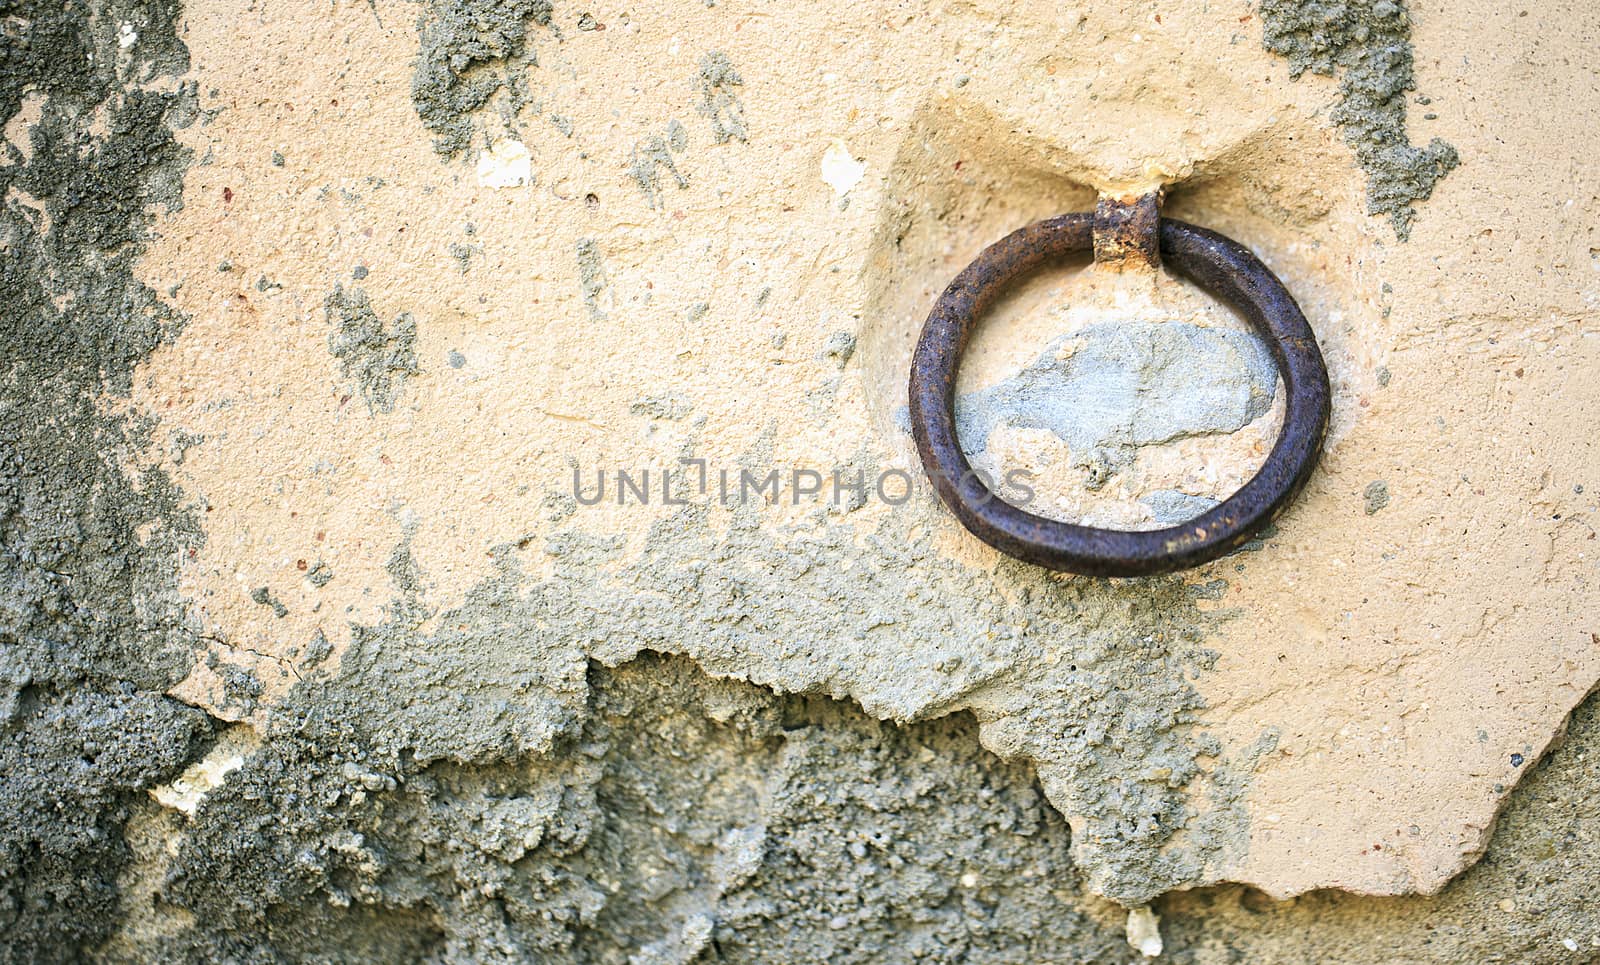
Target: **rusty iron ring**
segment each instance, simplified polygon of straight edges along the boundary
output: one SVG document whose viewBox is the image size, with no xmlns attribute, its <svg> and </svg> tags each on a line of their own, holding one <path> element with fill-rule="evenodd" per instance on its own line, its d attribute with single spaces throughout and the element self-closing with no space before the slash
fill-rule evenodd
<svg viewBox="0 0 1600 965">
<path fill-rule="evenodd" d="M 1327 371 L 1313 332 L 1291 294 L 1269 270 L 1242 245 L 1207 229 L 1154 215 L 1160 196 L 1147 196 L 1135 205 L 1102 204 L 1097 212 L 1065 214 L 1021 228 L 985 249 L 944 291 L 926 321 L 913 356 L 910 383 L 910 421 L 922 464 L 942 501 L 972 534 L 1004 553 L 1047 568 L 1095 576 L 1126 577 L 1171 572 L 1215 560 L 1250 540 L 1290 502 L 1310 475 L 1320 451 L 1329 413 L 1330 391 Z M 956 377 L 962 355 L 977 322 L 1010 284 L 1048 261 L 1093 249 L 1097 260 L 1132 258 L 1154 265 L 1159 259 L 1214 298 L 1238 311 L 1267 342 L 1285 387 L 1286 408 L 1282 430 L 1264 465 L 1242 488 L 1220 504 L 1181 524 L 1150 531 L 1111 530 L 1046 519 L 1005 502 L 974 472 L 957 439 L 953 411 Z"/>
</svg>

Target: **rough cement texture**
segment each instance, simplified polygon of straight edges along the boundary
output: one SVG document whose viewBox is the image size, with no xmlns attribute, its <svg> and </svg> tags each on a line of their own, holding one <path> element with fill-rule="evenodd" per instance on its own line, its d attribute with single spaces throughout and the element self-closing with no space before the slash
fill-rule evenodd
<svg viewBox="0 0 1600 965">
<path fill-rule="evenodd" d="M 349 711 L 371 699 L 368 680 L 327 678 L 304 688 L 279 709 L 266 746 L 201 805 L 182 850 L 172 860 L 163 897 L 198 923 L 139 952 L 166 960 L 302 958 L 337 949 L 373 960 L 683 962 L 706 958 L 736 961 L 1037 961 L 1066 949 L 1104 961 L 1129 958 L 1114 928 L 1063 901 L 1071 877 L 1065 823 L 1045 802 L 1026 769 L 1002 764 L 979 748 L 970 717 L 897 729 L 830 701 L 775 697 L 759 687 L 709 679 L 683 659 L 645 656 L 617 670 L 593 669 L 577 718 L 548 755 L 532 756 L 507 748 L 462 760 L 426 760 L 398 752 L 382 721 Z M 961 835 L 927 833 L 934 826 L 965 829 Z"/>
<path fill-rule="evenodd" d="M 743 80 L 727 55 L 720 51 L 711 51 L 704 56 L 699 64 L 698 79 L 701 98 L 696 110 L 709 119 L 715 143 L 725 143 L 731 140 L 748 141 L 748 134 L 744 118 L 744 108 L 735 88 L 743 86 Z"/>
<path fill-rule="evenodd" d="M 1407 126 L 1407 97 L 1415 88 L 1409 17 L 1403 0 L 1262 0 L 1259 10 L 1264 26 L 1264 44 L 1269 50 L 1287 59 L 1291 76 L 1298 77 L 1306 71 L 1338 76 L 1342 101 L 1329 115 L 1342 130 L 1367 175 L 1367 209 L 1370 214 L 1388 216 L 1399 240 L 1406 241 L 1417 213 L 1415 204 L 1430 197 L 1438 181 L 1461 162 L 1457 149 L 1436 136 L 1424 147 L 1412 145 Z M 1431 103 L 1426 97 L 1418 97 L 1419 104 Z"/>
<path fill-rule="evenodd" d="M 407 377 L 416 374 L 419 368 L 414 348 L 417 325 L 410 313 L 402 312 L 387 326 L 376 313 L 365 290 L 359 286 L 347 289 L 337 284 L 324 303 L 324 310 L 331 329 L 327 339 L 330 353 L 339 361 L 341 376 L 356 387 L 372 412 L 392 413 Z"/>
<path fill-rule="evenodd" d="M 420 44 L 410 91 L 419 119 L 435 135 L 434 148 L 441 154 L 452 157 L 473 147 L 475 136 L 474 113 L 498 101 L 504 126 L 512 128 L 529 97 L 520 70 L 537 63 L 536 51 L 529 35 L 531 27 L 550 25 L 552 8 L 549 0 L 441 0 L 423 5 L 418 24 Z M 499 138 L 485 134 L 484 147 Z"/>
<path fill-rule="evenodd" d="M 576 251 L 579 273 L 579 279 L 585 305 L 592 319 L 601 319 L 606 317 L 604 297 L 608 284 L 605 273 L 603 255 L 594 239 L 585 238 L 578 242 Z"/>
<path fill-rule="evenodd" d="M 0 753 L 4 960 L 1132 961 L 1120 902 L 1154 902 L 1172 961 L 1585 961 L 1600 944 L 1589 894 L 1600 855 L 1594 700 L 1579 708 L 1567 745 L 1536 767 L 1543 745 L 1516 744 L 1495 802 L 1528 770 L 1485 857 L 1434 898 L 1373 899 L 1320 891 L 1283 903 L 1234 885 L 1160 897 L 1167 889 L 1232 878 L 1269 846 L 1285 795 L 1258 797 L 1289 758 L 1321 754 L 1298 715 L 1217 686 L 1242 639 L 1283 640 L 1257 624 L 1281 596 L 1311 605 L 1317 586 L 1262 599 L 1277 553 L 1322 585 L 1312 563 L 1282 536 L 1186 581 L 1074 582 L 973 554 L 924 502 L 898 514 L 858 502 L 728 511 L 698 499 L 645 519 L 584 516 L 556 474 L 532 474 L 515 454 L 555 433 L 507 401 L 530 396 L 608 455 L 607 423 L 671 456 L 730 458 L 761 473 L 786 454 L 795 412 L 831 414 L 856 396 L 878 348 L 842 329 L 851 313 L 783 291 L 792 333 L 760 329 L 737 353 L 770 359 L 771 370 L 718 369 L 714 384 L 669 378 L 659 357 L 610 385 L 541 382 L 539 361 L 569 348 L 547 320 L 532 358 L 466 324 L 454 288 L 412 301 L 423 241 L 353 252 L 296 209 L 315 270 L 225 234 L 180 255 L 186 216 L 250 212 L 262 178 L 338 161 L 294 140 L 282 165 L 245 137 L 266 175 L 239 175 L 228 109 L 174 80 L 188 65 L 171 9 L 8 7 L 0 111 L 6 121 L 4 290 L 3 479 L 4 746 Z M 771 283 L 674 292 L 669 269 L 640 284 L 640 240 L 596 222 L 550 240 L 550 261 L 506 273 L 504 234 L 487 215 L 483 258 L 502 278 L 557 276 L 567 295 L 551 315 L 594 321 L 596 305 L 613 304 L 600 364 L 639 351 L 637 316 L 691 320 L 736 343 L 738 319 L 768 303 Z M 464 79 L 437 75 L 439 136 L 472 132 L 520 49 L 512 22 L 560 35 L 560 10 L 426 7 L 416 69 L 456 59 Z M 1530 499 L 1473 461 L 1450 491 L 1390 466 L 1378 521 L 1417 533 L 1416 509 L 1487 487 L 1569 520 L 1522 574 L 1579 601 L 1588 572 L 1566 566 L 1591 507 L 1562 464 Z M 1486 399 L 1472 372 L 1399 352 L 1389 409 L 1347 396 L 1344 428 L 1459 392 Z M 292 196 L 383 232 L 423 207 L 369 182 L 360 166 L 342 191 Z M 629 197 L 626 219 L 654 217 L 628 181 L 627 141 L 606 143 L 615 177 L 572 188 L 554 157 L 543 183 L 590 213 Z M 1358 527 L 1376 470 L 1358 434 L 1326 471 L 1342 494 L 1309 496 Z M 499 530 L 379 467 L 437 463 L 449 486 L 482 501 Z M 166 784 L 225 745 L 242 758 L 182 809 Z M 891 460 L 855 421 L 825 419 L 848 468 L 875 471 Z M 642 129 L 697 165 L 696 189 L 727 177 L 661 114 Z M 342 399 L 372 375 L 390 417 L 340 419 Z M 1477 410 L 1560 445 L 1525 406 L 1497 398 Z M 1531 350 L 1518 349 L 1495 385 L 1552 384 Z M 365 305 L 383 351 L 328 351 L 377 343 L 329 341 Z M 200 10 L 188 23 L 197 46 L 235 32 L 238 16 Z M 418 317 L 397 370 L 383 316 Z M 353 7 L 340 29 L 406 21 L 400 10 Z M 522 477 L 507 485 L 449 457 L 463 448 Z M 516 389 L 487 394 L 498 353 L 513 353 Z M 456 395 L 471 418 L 439 430 L 425 416 Z M 570 32 L 599 39 L 623 20 L 598 9 Z M 754 50 L 735 55 L 747 109 L 758 85 Z M 455 285 L 470 285 L 447 254 L 462 219 L 433 247 Z M 1519 649 L 1515 683 L 1533 689 L 1540 652 Z M 1447 407 L 1458 451 L 1482 427 Z M 285 16 L 293 51 L 320 7 Z M 763 409 L 753 385 L 781 395 L 798 371 L 788 408 Z M 386 62 L 402 81 L 413 61 L 381 50 L 355 66 Z M 277 468 L 253 460 L 278 452 L 280 420 L 295 458 Z M 359 299 L 333 279 L 371 262 Z M 1348 640 L 1294 640 L 1303 651 L 1343 653 Z M 1582 349 L 1563 344 L 1546 365 L 1583 364 Z M 1335 376 L 1355 383 L 1333 325 Z M 437 431 L 444 441 L 418 458 L 407 442 Z M 1246 879 L 1302 882 L 1269 863 Z M 759 148 L 760 138 L 728 137 L 716 150 Z M 718 428 L 754 424 L 730 449 Z M 1201 496 L 1155 489 L 1161 507 Z M 694 108 L 693 81 L 666 113 Z M 714 350 L 680 329 L 672 346 Z M 1248 378 L 1247 410 L 1271 385 Z M 142 284 L 171 266 L 184 283 Z M 393 119 L 425 109 L 401 95 Z M 188 155 L 170 131 L 211 148 Z M 327 411 L 313 432 L 292 420 Z M 1391 677 L 1366 679 L 1378 701 Z"/>
<path fill-rule="evenodd" d="M 1237 809 L 1237 769 L 1249 770 L 1257 750 L 1231 761 L 1194 724 L 1201 701 L 1188 679 L 1207 668 L 1215 655 L 1200 645 L 1201 626 L 1223 617 L 1199 612 L 1198 591 L 1177 580 L 1149 582 L 1136 600 L 1096 582 L 1059 586 L 1042 573 L 1017 566 L 1024 595 L 1009 600 L 962 568 L 937 558 L 927 538 L 900 526 L 886 527 L 873 547 L 857 546 L 848 527 L 820 510 L 798 526 L 802 541 L 776 544 L 759 527 L 756 507 L 741 511 L 726 528 L 712 527 L 708 507 L 699 501 L 656 523 L 638 558 L 626 558 L 619 540 L 559 529 L 542 549 L 555 563 L 551 577 L 530 583 L 522 569 L 529 547 L 510 545 L 496 549 L 498 574 L 469 591 L 463 604 L 438 614 L 420 593 L 426 579 L 404 543 L 390 559 L 389 574 L 399 593 L 381 624 L 357 627 L 340 663 L 342 697 L 321 694 L 312 705 L 348 699 L 388 757 L 469 762 L 548 750 L 582 705 L 587 657 L 623 662 L 644 650 L 676 650 L 685 645 L 703 668 L 765 680 L 783 674 L 796 653 L 815 654 L 816 640 L 872 638 L 887 662 L 869 668 L 817 664 L 797 689 L 848 693 L 852 677 L 919 682 L 870 708 L 883 716 L 908 719 L 934 707 L 975 691 L 1022 692 L 984 709 L 986 739 L 1016 755 L 1049 754 L 1051 798 L 1066 802 L 1081 824 L 1073 845 L 1079 854 L 1107 864 L 1096 888 L 1134 903 L 1145 901 L 1242 848 L 1244 816 Z M 1095 631 L 1024 680 L 1006 669 L 1062 629 L 1088 626 Z M 997 626 L 1013 628 L 976 655 L 945 644 L 915 646 L 918 641 L 977 638 Z M 1201 758 L 1219 790 L 1211 801 L 1190 802 L 1182 790 L 1202 773 Z M 575 523 L 571 497 L 552 501 L 554 519 Z M 1071 736 L 1046 748 L 1036 735 L 1065 729 Z M 783 573 L 782 590 L 764 584 L 762 572 Z M 914 576 L 925 588 L 909 598 L 903 589 Z M 1182 832 L 1187 846 L 1176 855 L 1167 846 Z M 308 671 L 291 666 L 276 672 L 298 679 Z M 592 580 L 599 570 L 612 571 L 612 581 Z"/>
<path fill-rule="evenodd" d="M 1519 480 L 1544 479 L 1562 519 L 1589 456 L 1551 419 L 1530 423 L 1550 464 L 1529 475 L 1491 427 L 1523 417 L 1515 396 L 1438 425 L 1419 418 L 1419 397 L 1449 411 L 1483 397 L 1493 373 L 1437 346 L 1401 365 L 1399 326 L 1431 317 L 1409 284 L 1443 249 L 1382 246 L 1360 203 L 1360 173 L 1324 116 L 1335 85 L 1287 81 L 1260 47 L 1230 42 L 1241 22 L 1202 5 L 1164 12 L 1160 31 L 1119 7 L 1073 24 L 1045 5 L 1010 18 L 959 10 L 907 61 L 830 39 L 841 30 L 819 14 L 780 25 L 720 8 L 617 15 L 555 10 L 529 87 L 573 125 L 510 128 L 489 108 L 468 112 L 487 131 L 480 155 L 450 162 L 418 147 L 416 105 L 404 85 L 423 39 L 393 17 L 344 12 L 315 56 L 296 55 L 299 8 L 277 8 L 252 29 L 258 53 L 242 61 L 226 11 L 193 7 L 185 36 L 225 109 L 210 126 L 182 134 L 212 165 L 190 168 L 185 191 L 207 203 L 172 216 L 143 264 L 192 318 L 184 337 L 152 358 L 138 397 L 189 439 L 182 484 L 209 505 L 206 544 L 181 565 L 181 586 L 210 631 L 205 659 L 171 692 L 228 720 L 256 721 L 294 686 L 298 655 L 314 644 L 332 665 L 390 615 L 391 554 L 404 542 L 427 615 L 393 649 L 432 652 L 446 617 L 491 583 L 529 600 L 526 662 L 627 661 L 642 647 L 689 656 L 709 673 L 856 701 L 869 715 L 910 721 L 970 710 L 989 749 L 1037 765 L 1044 790 L 1075 830 L 1072 849 L 1092 890 L 1132 904 L 1175 888 L 1243 880 L 1283 897 L 1329 885 L 1384 894 L 1436 890 L 1475 859 L 1523 759 L 1534 759 L 1600 672 L 1600 656 L 1579 627 L 1587 593 L 1574 523 L 1552 538 Z M 891 415 L 902 402 L 909 335 L 932 294 L 982 242 L 1040 215 L 1087 206 L 1088 188 L 1174 177 L 1173 211 L 1251 241 L 1317 317 L 1336 384 L 1333 453 L 1277 537 L 1175 584 L 1069 582 L 995 559 L 956 528 L 925 494 L 806 498 L 785 471 L 891 473 L 915 466 Z M 373 266 L 362 286 L 382 318 L 411 313 L 419 366 L 384 419 L 350 418 L 321 305 L 350 265 Z M 1241 429 L 1142 446 L 1133 472 L 1109 472 L 1100 486 L 1151 519 L 1154 493 L 1216 499 L 1246 477 L 1272 438 L 1269 411 Z M 1093 272 L 1049 276 L 1017 298 L 1102 311 L 1172 303 L 1174 320 L 1231 331 L 1225 311 L 1172 281 L 1140 294 L 1073 286 Z M 1079 315 L 1005 310 L 985 322 L 973 346 L 972 371 L 1020 372 Z M 706 142 L 691 125 L 707 50 L 737 65 L 749 139 Z M 747 471 L 773 488 L 758 506 L 728 507 L 701 489 L 684 505 L 685 460 L 705 458 L 709 479 Z M 1447 540 L 1417 536 L 1464 471 L 1488 500 Z M 998 427 L 988 452 L 1058 458 L 1050 432 Z M 466 680 L 492 645 L 461 630 L 443 668 Z M 653 197 L 635 177 L 641 143 L 673 160 Z M 1447 440 L 1453 453 L 1403 473 L 1388 460 Z M 1508 554 L 1483 537 L 1507 512 L 1526 550 Z M 505 718 L 536 735 L 560 723 L 535 703 Z M 1360 494 L 1375 477 L 1389 480 L 1391 506 L 1366 518 Z M 569 490 L 610 470 L 609 495 L 578 506 Z M 1136 78 L 1162 64 L 1176 74 L 1154 101 Z M 1377 549 L 1387 533 L 1421 539 L 1417 557 Z M 276 140 L 296 163 L 280 168 L 248 145 Z M 305 80 L 294 95 L 269 94 L 291 64 Z M 1480 286 L 1433 290 L 1472 311 Z M 303 578 L 318 561 L 340 576 L 320 587 Z M 451 255 L 471 224 L 471 272 Z M 1463 612 L 1464 572 L 1485 580 Z M 908 70 L 929 86 L 887 93 Z M 1000 22 L 1016 34 L 973 49 Z M 1017 69 L 1042 78 L 1013 97 Z M 1530 383 L 1556 377 L 1529 355 Z M 772 57 L 779 37 L 805 56 Z M 1400 373 L 1377 395 L 1379 365 Z M 224 251 L 239 271 L 209 271 Z"/>
<path fill-rule="evenodd" d="M 6 961 L 71 960 L 109 935 L 119 915 L 117 875 L 131 857 L 122 829 L 142 791 L 177 772 L 210 734 L 209 717 L 164 695 L 192 663 L 193 633 L 176 596 L 175 559 L 200 541 L 198 524 L 147 450 L 152 426 L 139 413 L 117 413 L 114 400 L 127 396 L 136 364 L 181 327 L 181 316 L 131 274 L 157 207 L 176 208 L 187 154 L 168 128 L 194 119 L 195 91 L 175 81 L 188 67 L 186 51 L 173 37 L 176 5 L 167 4 L 7 3 L 0 11 L 0 117 L 11 118 L 26 107 L 38 117 L 23 143 L 7 140 L 0 175 L 0 435 L 0 943 Z M 116 54 L 119 24 L 135 21 L 152 39 L 136 53 Z"/>
<path fill-rule="evenodd" d="M 651 208 L 659 208 L 662 203 L 662 190 L 667 178 L 680 190 L 688 188 L 689 180 L 679 169 L 672 152 L 670 141 L 662 136 L 652 136 L 641 141 L 635 145 L 628 166 L 628 171 L 648 201 Z"/>
</svg>

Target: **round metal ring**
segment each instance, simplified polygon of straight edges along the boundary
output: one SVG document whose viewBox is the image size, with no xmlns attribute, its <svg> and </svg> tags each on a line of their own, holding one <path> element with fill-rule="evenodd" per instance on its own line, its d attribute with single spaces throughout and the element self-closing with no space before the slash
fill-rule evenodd
<svg viewBox="0 0 1600 965">
<path fill-rule="evenodd" d="M 1253 537 L 1275 517 L 1303 486 L 1319 456 L 1329 414 L 1330 390 L 1326 367 L 1309 323 L 1284 285 L 1242 245 L 1207 229 L 1162 217 L 1158 225 L 1161 262 L 1240 313 L 1268 344 L 1284 386 L 1287 407 L 1281 432 L 1263 467 L 1235 494 L 1191 520 L 1161 529 L 1142 531 L 1109 530 L 1043 518 L 1004 501 L 974 472 L 956 437 L 954 413 L 955 381 L 961 358 L 978 320 L 1010 284 L 1048 261 L 1093 248 L 1094 215 L 1074 212 L 1022 227 L 984 250 L 942 293 L 925 323 L 912 360 L 909 407 L 911 426 L 922 464 L 941 500 L 973 535 L 1006 554 L 1051 569 L 1098 576 L 1143 576 L 1193 567 L 1225 555 Z"/>
</svg>

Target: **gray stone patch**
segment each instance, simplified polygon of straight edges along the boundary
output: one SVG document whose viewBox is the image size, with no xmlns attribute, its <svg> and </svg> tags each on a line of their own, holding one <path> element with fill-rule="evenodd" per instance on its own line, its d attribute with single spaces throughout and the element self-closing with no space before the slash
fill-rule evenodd
<svg viewBox="0 0 1600 965">
<path fill-rule="evenodd" d="M 215 650 L 207 654 L 206 665 L 219 677 L 222 688 L 222 699 L 219 704 L 222 709 L 235 708 L 246 714 L 253 713 L 264 688 L 259 678 L 247 668 L 223 661 Z"/>
<path fill-rule="evenodd" d="M 325 561 L 318 561 L 306 572 L 306 579 L 315 587 L 320 588 L 332 581 L 334 574 L 332 569 Z"/>
<path fill-rule="evenodd" d="M 700 101 L 697 107 L 698 112 L 709 119 L 715 141 L 720 144 L 735 140 L 746 142 L 748 137 L 743 105 L 735 90 L 745 83 L 727 55 L 719 50 L 706 53 L 700 62 L 696 78 L 700 94 Z"/>
<path fill-rule="evenodd" d="M 1366 515 L 1370 516 L 1375 514 L 1387 506 L 1390 499 L 1390 494 L 1386 482 L 1378 479 L 1369 484 L 1364 491 L 1364 506 Z"/>
<path fill-rule="evenodd" d="M 528 98 L 520 79 L 521 69 L 538 64 L 535 51 L 527 36 L 531 26 L 551 26 L 552 6 L 549 0 L 429 0 L 418 19 L 419 49 L 411 85 L 412 104 L 424 126 L 435 135 L 434 150 L 446 157 L 453 157 L 472 147 L 474 114 L 503 93 L 508 99 L 505 109 L 513 118 Z"/>
<path fill-rule="evenodd" d="M 857 342 L 856 337 L 851 332 L 839 331 L 829 336 L 822 348 L 819 357 L 830 360 L 841 369 L 845 367 L 854 354 Z"/>
<path fill-rule="evenodd" d="M 315 667 L 332 654 L 332 647 L 322 630 L 318 629 L 314 634 L 312 639 L 301 655 L 302 664 L 307 668 Z"/>
<path fill-rule="evenodd" d="M 1054 341 L 1029 367 L 993 386 L 957 397 L 955 411 L 958 437 L 969 456 L 985 452 L 990 434 L 998 425 L 1047 429 L 1069 445 L 1075 463 L 1100 476 L 1131 460 L 1135 449 L 1187 437 L 1236 431 L 1267 412 L 1275 395 L 1277 375 L 1270 353 L 1252 333 L 1182 323 L 1100 323 Z"/>
<path fill-rule="evenodd" d="M 464 274 L 470 269 L 472 256 L 483 252 L 483 245 L 465 242 L 452 242 L 447 247 L 448 253 L 457 264 L 460 271 Z"/>
<path fill-rule="evenodd" d="M 685 400 L 670 395 L 666 396 L 644 396 L 631 403 L 629 409 L 630 413 L 645 416 L 652 419 L 675 421 L 685 418 L 693 412 L 693 405 Z"/>
<path fill-rule="evenodd" d="M 660 208 L 663 170 L 670 177 L 680 190 L 688 187 L 689 181 L 678 169 L 667 138 L 655 135 L 636 144 L 630 157 L 628 168 L 629 173 L 646 197 L 651 208 Z"/>
<path fill-rule="evenodd" d="M 577 241 L 576 250 L 580 289 L 591 319 L 601 319 L 607 317 L 602 305 L 602 296 L 609 286 L 603 255 L 596 241 L 590 237 Z"/>
<path fill-rule="evenodd" d="M 1196 682 L 1216 660 L 1203 641 L 1228 613 L 1201 611 L 1182 579 L 1059 582 L 1036 568 L 1005 560 L 996 573 L 973 571 L 940 555 L 930 503 L 915 501 L 863 537 L 847 517 L 820 506 L 776 535 L 761 525 L 759 507 L 737 508 L 730 519 L 701 500 L 658 519 L 638 549 L 615 536 L 586 533 L 582 510 L 561 512 L 544 538 L 526 538 L 495 551 L 496 572 L 449 611 L 439 612 L 425 600 L 427 579 L 403 542 L 389 565 L 397 593 L 382 624 L 358 625 L 332 679 L 308 675 L 282 710 L 286 741 L 306 741 L 290 769 L 266 776 L 309 803 L 329 800 L 310 762 L 361 750 L 360 766 L 415 783 L 417 766 L 451 763 L 489 767 L 561 749 L 584 717 L 587 661 L 626 662 L 644 651 L 683 653 L 709 672 L 782 683 L 787 690 L 830 695 L 871 694 L 865 713 L 892 721 L 931 716 L 982 692 L 984 742 L 1009 758 L 1037 761 L 1050 800 L 1084 824 L 1072 850 L 1099 891 L 1133 905 L 1203 877 L 1242 839 L 1230 825 L 1243 817 L 1192 795 L 1220 779 L 1233 758 L 1199 727 Z M 242 813 L 231 813 L 196 841 L 190 880 L 174 898 L 213 926 L 213 882 L 230 881 L 229 898 L 265 913 L 274 896 L 341 888 L 339 872 L 314 872 L 308 880 L 276 858 L 253 872 L 230 864 Z M 281 845 L 345 867 L 336 820 L 308 803 L 306 842 Z M 538 579 L 523 574 L 524 553 L 540 553 Z M 481 872 L 504 882 L 511 871 L 497 858 Z M 857 659 L 835 659 L 837 641 L 853 641 Z M 462 934 L 483 941 L 493 923 L 483 919 Z M 740 461 L 751 466 L 770 464 L 764 446 Z M 805 900 L 826 902 L 820 881 Z M 858 467 L 871 479 L 876 469 L 864 455 Z M 568 808 L 559 820 L 582 820 Z"/>
<path fill-rule="evenodd" d="M 338 360 L 342 377 L 355 385 L 373 413 L 392 412 L 407 378 L 419 371 L 414 345 L 417 331 L 416 322 L 409 313 L 402 312 L 387 326 L 379 318 L 363 288 L 345 289 L 342 284 L 337 284 L 324 301 L 325 316 L 333 328 L 328 337 L 329 352 Z"/>
<path fill-rule="evenodd" d="M 280 618 L 287 616 L 289 610 L 280 600 L 273 595 L 269 587 L 261 586 L 254 589 L 250 594 L 252 601 L 273 611 L 275 617 Z"/>
<path fill-rule="evenodd" d="M 1368 177 L 1367 213 L 1388 216 L 1399 240 L 1407 240 L 1418 202 L 1428 199 L 1438 181 L 1461 162 L 1456 149 L 1436 136 L 1424 148 L 1411 145 L 1406 129 L 1407 93 L 1415 89 L 1409 14 L 1402 0 L 1262 0 L 1258 9 L 1263 21 L 1263 46 L 1288 60 L 1291 77 L 1297 78 L 1307 71 L 1338 77 L 1341 100 L 1331 114 Z"/>
<path fill-rule="evenodd" d="M 1185 493 L 1177 490 L 1157 490 L 1146 495 L 1139 500 L 1148 508 L 1152 516 L 1157 522 L 1168 525 L 1174 525 L 1194 518 L 1219 504 L 1219 500 L 1213 498 Z"/>
</svg>

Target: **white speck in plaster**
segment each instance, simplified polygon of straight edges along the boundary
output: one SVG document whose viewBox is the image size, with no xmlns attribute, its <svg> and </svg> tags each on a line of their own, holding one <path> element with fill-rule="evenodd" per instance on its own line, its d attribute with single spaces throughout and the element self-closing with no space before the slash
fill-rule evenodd
<svg viewBox="0 0 1600 965">
<path fill-rule="evenodd" d="M 865 165 L 853 157 L 843 141 L 835 139 L 824 153 L 821 162 L 821 179 L 834 190 L 836 196 L 843 197 L 863 178 L 865 171 Z"/>
<path fill-rule="evenodd" d="M 125 49 L 129 48 L 137 42 L 138 36 L 131 23 L 124 22 L 120 26 L 118 41 L 120 48 Z"/>
<path fill-rule="evenodd" d="M 212 790 L 221 785 L 228 774 L 242 766 L 246 758 L 260 743 L 255 731 L 247 725 L 237 725 L 226 731 L 202 760 L 190 766 L 169 784 L 151 788 L 149 793 L 162 806 L 177 810 L 190 817 L 194 815 L 202 799 Z"/>
<path fill-rule="evenodd" d="M 1159 929 L 1159 919 L 1146 905 L 1129 911 L 1126 927 L 1126 937 L 1129 945 L 1146 957 L 1153 958 L 1162 954 L 1164 946 Z"/>
<path fill-rule="evenodd" d="M 479 156 L 476 167 L 476 172 L 479 185 L 488 188 L 516 187 L 528 184 L 531 180 L 531 154 L 523 143 L 514 139 L 506 138 L 497 141 Z"/>
</svg>

